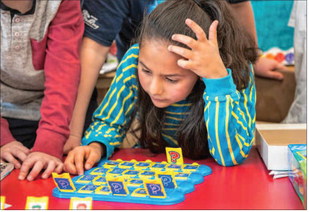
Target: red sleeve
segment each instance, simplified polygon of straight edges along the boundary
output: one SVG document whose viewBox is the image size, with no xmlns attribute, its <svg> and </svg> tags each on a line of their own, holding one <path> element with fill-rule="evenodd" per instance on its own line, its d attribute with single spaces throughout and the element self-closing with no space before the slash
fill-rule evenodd
<svg viewBox="0 0 309 212">
<path fill-rule="evenodd" d="M 5 119 L 1 117 L 1 129 L 0 146 L 2 146 L 8 143 L 16 140 L 12 135 L 9 129 L 9 125 L 6 119 Z"/>
<path fill-rule="evenodd" d="M 45 87 L 44 96 L 40 110 L 41 114 L 41 118 L 37 132 L 37 137 L 32 151 L 39 151 L 61 158 L 63 153 L 63 146 L 69 134 L 69 124 L 71 120 L 73 108 L 75 103 L 80 75 L 80 65 L 79 50 L 84 30 L 84 24 L 79 0 L 63 0 L 54 19 L 51 23 L 48 30 L 46 56 L 44 67 L 45 79 Z"/>
</svg>

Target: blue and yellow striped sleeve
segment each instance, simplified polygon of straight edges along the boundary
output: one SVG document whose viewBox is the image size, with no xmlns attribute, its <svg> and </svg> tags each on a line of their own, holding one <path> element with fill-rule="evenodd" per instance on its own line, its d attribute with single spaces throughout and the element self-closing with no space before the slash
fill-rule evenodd
<svg viewBox="0 0 309 212">
<path fill-rule="evenodd" d="M 114 149 L 120 145 L 125 136 L 125 132 L 124 127 L 130 119 L 136 102 L 137 94 L 137 79 L 136 75 L 137 71 L 138 56 L 139 50 L 137 45 L 133 45 L 127 52 L 118 67 L 114 78 L 108 91 L 100 105 L 93 114 L 93 121 L 87 130 L 83 139 L 82 140 L 82 145 L 87 145 L 93 142 L 100 142 L 106 146 L 106 158 L 110 157 L 114 151 Z"/>
<path fill-rule="evenodd" d="M 204 115 L 206 126 L 208 133 L 208 138 L 209 150 L 211 154 L 218 163 L 224 166 L 232 166 L 242 163 L 247 158 L 253 143 L 255 130 L 255 124 L 256 112 L 255 108 L 256 98 L 256 94 L 253 70 L 250 74 L 250 81 L 246 89 L 238 91 L 233 81 L 231 70 L 227 68 L 228 72 L 228 76 L 218 79 L 203 79 L 206 87 L 203 97 L 205 102 Z"/>
</svg>

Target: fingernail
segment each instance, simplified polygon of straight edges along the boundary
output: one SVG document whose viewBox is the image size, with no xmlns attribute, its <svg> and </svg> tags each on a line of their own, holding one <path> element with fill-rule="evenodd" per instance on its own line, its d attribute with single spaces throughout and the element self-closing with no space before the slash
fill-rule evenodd
<svg viewBox="0 0 309 212">
<path fill-rule="evenodd" d="M 20 175 L 19 175 L 18 179 L 20 180 L 24 180 L 24 177 Z"/>
<path fill-rule="evenodd" d="M 32 176 L 28 176 L 27 180 L 30 181 L 34 180 L 33 179 L 33 177 Z"/>
<path fill-rule="evenodd" d="M 42 175 L 43 180 L 44 179 L 48 178 L 47 177 L 46 173 L 45 175 Z"/>
</svg>

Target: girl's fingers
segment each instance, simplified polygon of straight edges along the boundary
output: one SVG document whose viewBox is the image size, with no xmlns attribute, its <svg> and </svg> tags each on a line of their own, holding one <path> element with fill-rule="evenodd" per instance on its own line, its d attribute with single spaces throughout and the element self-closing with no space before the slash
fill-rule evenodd
<svg viewBox="0 0 309 212">
<path fill-rule="evenodd" d="M 75 153 L 74 155 L 74 150 L 71 152 L 70 152 L 65 161 L 64 165 L 64 169 L 65 171 L 70 173 L 73 174 L 77 174 L 77 171 L 74 163 L 74 159 Z"/>
<path fill-rule="evenodd" d="M 2 152 L 1 158 L 8 162 L 13 163 L 15 168 L 18 169 L 22 166 L 21 165 L 19 161 L 15 159 L 15 158 L 12 154 L 8 152 L 4 152 L 3 154 Z"/>
<path fill-rule="evenodd" d="M 47 167 L 43 173 L 42 172 L 42 177 L 43 179 L 47 179 L 49 177 L 56 167 L 56 162 L 54 161 L 49 161 L 47 165 Z"/>
<path fill-rule="evenodd" d="M 180 56 L 181 56 L 187 59 L 191 59 L 192 51 L 188 49 L 181 47 L 173 45 L 169 45 L 168 48 L 168 50 L 177 54 Z"/>
<path fill-rule="evenodd" d="M 27 180 L 30 181 L 34 180 L 39 174 L 44 167 L 44 166 L 43 162 L 39 161 L 35 161 L 29 174 L 27 177 Z"/>
<path fill-rule="evenodd" d="M 206 34 L 205 33 L 203 29 L 196 23 L 192 20 L 190 19 L 186 19 L 185 23 L 187 24 L 190 29 L 191 27 L 191 30 L 195 33 L 198 40 L 202 41 L 207 40 Z"/>
<path fill-rule="evenodd" d="M 98 158 L 98 156 L 96 152 L 95 151 L 91 151 L 88 158 L 87 159 L 85 165 L 85 169 L 88 170 L 93 167 L 93 165 L 97 162 Z"/>
<path fill-rule="evenodd" d="M 194 39 L 188 36 L 180 34 L 174 34 L 172 37 L 173 40 L 176 41 L 177 41 L 184 44 L 190 48 L 192 49 L 195 48 L 197 41 Z"/>
<path fill-rule="evenodd" d="M 213 41 L 213 42 L 217 43 L 217 27 L 219 22 L 216 20 L 210 25 L 209 32 L 209 41 Z"/>
<path fill-rule="evenodd" d="M 79 152 L 75 152 L 78 154 L 75 154 L 75 164 L 78 176 L 79 175 L 83 175 L 84 171 L 84 164 L 83 166 L 84 162 L 85 152 L 81 151 Z"/>
</svg>

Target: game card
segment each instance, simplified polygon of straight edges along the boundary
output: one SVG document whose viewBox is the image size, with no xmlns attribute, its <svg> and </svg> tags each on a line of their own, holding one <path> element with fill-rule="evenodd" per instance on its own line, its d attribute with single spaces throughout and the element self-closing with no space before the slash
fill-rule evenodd
<svg viewBox="0 0 309 212">
<path fill-rule="evenodd" d="M 166 151 L 167 161 L 168 163 L 179 164 L 183 164 L 183 160 L 182 149 L 180 148 L 176 148 L 166 147 Z"/>
<path fill-rule="evenodd" d="M 98 175 L 82 175 L 78 180 L 77 178 L 76 183 L 85 183 L 83 184 L 88 183 L 89 183 L 93 181 L 97 176 Z"/>
<path fill-rule="evenodd" d="M 98 185 L 88 184 L 86 185 L 81 187 L 78 191 L 78 193 L 92 193 L 99 187 Z"/>
<path fill-rule="evenodd" d="M 173 189 L 177 187 L 176 184 L 175 180 L 174 179 L 173 174 L 166 172 L 167 173 L 162 173 L 158 174 L 159 179 L 160 178 L 165 189 Z"/>
<path fill-rule="evenodd" d="M 148 195 L 146 189 L 142 188 L 138 188 L 136 189 L 132 192 L 131 196 L 138 197 L 146 197 Z"/>
<path fill-rule="evenodd" d="M 69 174 L 69 173 L 58 174 L 53 172 L 52 174 L 53 178 L 54 181 L 56 185 L 61 192 L 74 192 L 76 189 L 73 183 Z"/>
<path fill-rule="evenodd" d="M 110 190 L 109 186 L 102 186 L 98 187 L 95 191 L 95 193 L 100 194 L 107 195 L 111 194 L 111 188 Z"/>
<path fill-rule="evenodd" d="M 91 197 L 81 198 L 76 197 L 72 197 L 71 199 L 70 197 L 70 208 L 68 209 L 74 210 L 78 209 L 83 210 L 87 209 L 90 210 L 92 209 L 92 199 Z"/>
<path fill-rule="evenodd" d="M 49 200 L 47 196 L 39 197 L 28 196 L 26 202 L 26 203 L 25 209 L 33 209 L 40 210 L 38 209 L 47 210 L 48 208 L 48 200 Z"/>
<path fill-rule="evenodd" d="M 149 197 L 156 198 L 165 198 L 166 196 L 166 194 L 163 186 L 161 180 L 157 179 L 159 180 L 150 180 L 144 181 L 144 186 L 146 190 Z"/>
<path fill-rule="evenodd" d="M 0 196 L 0 210 L 4 210 L 5 208 L 5 203 L 6 197 L 4 196 Z"/>
<path fill-rule="evenodd" d="M 113 194 L 116 195 L 125 196 L 129 193 L 127 188 L 124 182 L 123 178 L 108 178 L 107 180 L 110 188 Z"/>
</svg>

